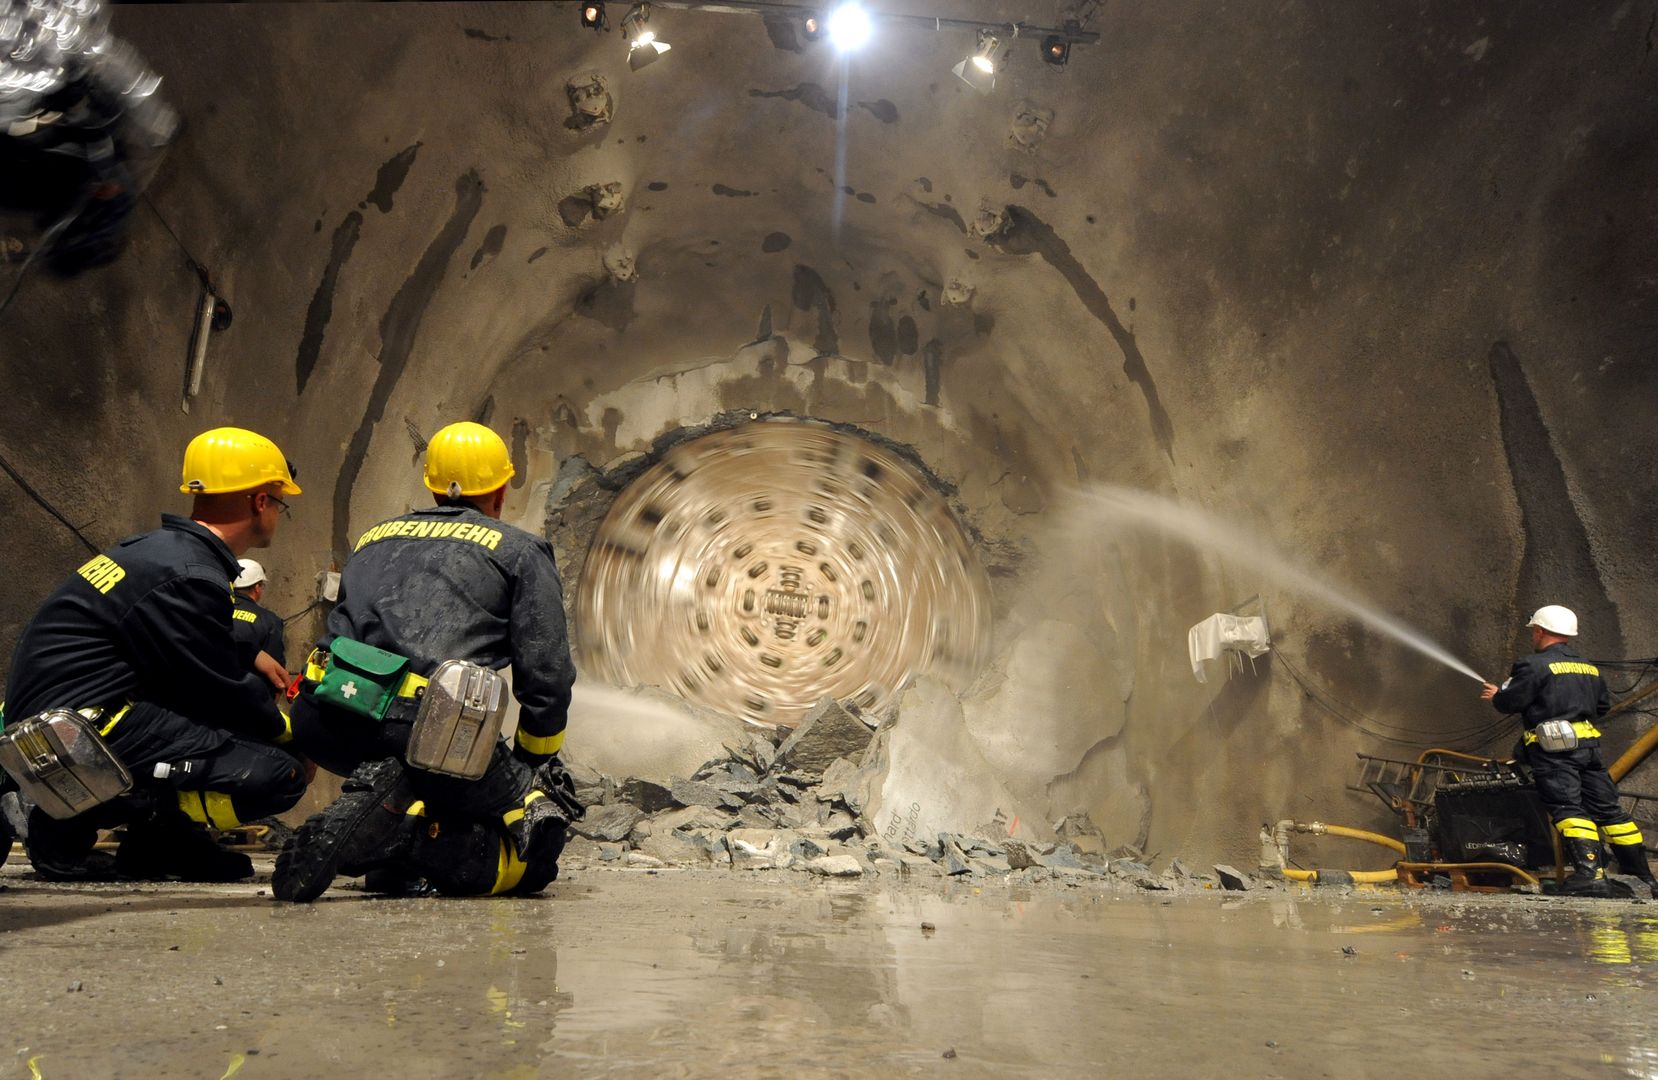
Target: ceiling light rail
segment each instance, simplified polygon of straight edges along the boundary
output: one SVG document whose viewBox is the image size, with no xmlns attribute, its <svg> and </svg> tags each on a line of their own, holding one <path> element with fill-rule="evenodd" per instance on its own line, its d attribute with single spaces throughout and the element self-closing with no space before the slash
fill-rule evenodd
<svg viewBox="0 0 1658 1080">
<path fill-rule="evenodd" d="M 1059 68 L 1067 63 L 1072 45 L 1098 43 L 1100 33 L 1083 29 L 1081 21 L 1071 19 L 1058 28 L 1020 22 L 997 24 L 962 18 L 893 13 L 867 9 L 854 0 L 838 3 L 795 3 L 784 0 L 653 0 L 631 4 L 622 26 L 630 41 L 629 66 L 635 70 L 656 59 L 669 48 L 644 27 L 653 9 L 680 10 L 724 14 L 778 17 L 798 21 L 808 41 L 816 41 L 825 32 L 838 49 L 846 52 L 862 44 L 876 26 L 896 26 L 935 31 L 972 30 L 977 36 L 977 48 L 952 70 L 974 89 L 987 93 L 994 87 L 996 72 L 1005 66 L 1010 42 L 1019 37 L 1038 39 L 1043 62 Z M 597 30 L 607 29 L 609 24 L 603 0 L 591 0 L 581 6 L 581 25 Z"/>
</svg>

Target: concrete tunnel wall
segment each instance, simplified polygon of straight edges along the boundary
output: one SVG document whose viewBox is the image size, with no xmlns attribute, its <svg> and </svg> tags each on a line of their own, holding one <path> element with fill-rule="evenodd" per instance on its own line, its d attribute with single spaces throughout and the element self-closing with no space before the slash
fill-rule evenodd
<svg viewBox="0 0 1658 1080">
<path fill-rule="evenodd" d="M 1518 647 L 1517 625 L 1538 602 L 1568 602 L 1585 616 L 1584 652 L 1597 657 L 1655 652 L 1653 364 L 1657 222 L 1652 1 L 1612 4 L 1345 5 L 1187 2 L 1103 8 L 1064 72 L 1043 67 L 1026 41 L 991 96 L 974 95 L 948 73 L 971 43 L 965 34 L 892 31 L 852 60 L 844 110 L 832 53 L 754 18 L 658 11 L 669 57 L 629 74 L 619 35 L 582 33 L 569 5 L 120 6 L 115 25 L 159 70 L 188 127 L 148 194 L 235 307 L 235 324 L 212 340 L 202 396 L 178 408 L 198 286 L 156 216 L 141 208 L 123 260 L 68 284 L 33 278 L 1 326 L 0 455 L 98 546 L 150 525 L 158 509 L 176 509 L 177 454 L 195 430 L 235 422 L 270 433 L 300 465 L 305 494 L 268 557 L 274 607 L 296 613 L 363 527 L 421 501 L 416 438 L 455 418 L 482 418 L 507 436 L 520 466 L 507 517 L 541 529 L 558 464 L 577 454 L 598 467 L 733 408 L 848 422 L 914 448 L 984 543 L 997 606 L 995 659 L 968 699 L 968 723 L 1012 787 L 1057 813 L 1089 809 L 1112 842 L 1245 859 L 1259 822 L 1287 815 L 1363 823 L 1383 819 L 1378 803 L 1346 792 L 1355 750 L 1398 754 L 1307 697 L 1275 657 L 1234 680 L 1195 684 L 1184 653 L 1185 628 L 1258 592 L 1267 600 L 1279 653 L 1342 710 L 1422 732 L 1421 745 L 1491 719 L 1469 682 L 1241 569 L 1161 540 L 1041 544 L 1079 483 L 1120 483 L 1200 503 L 1361 591 L 1495 677 Z M 0 486 L 0 650 L 84 553 L 75 538 L 10 481 Z M 614 122 L 575 131 L 565 81 L 588 71 L 607 79 Z M 892 9 L 1059 21 L 1060 3 L 914 1 Z M 1030 150 L 1009 139 L 1016 112 L 1053 112 L 1045 138 Z M 584 192 L 617 184 L 623 207 L 597 219 Z M 989 242 L 973 234 L 981 208 L 1007 218 Z M 604 260 L 634 257 L 637 281 L 615 281 Z M 290 627 L 295 650 L 321 625 L 313 612 Z M 845 132 L 845 191 L 836 194 L 836 132 Z"/>
</svg>

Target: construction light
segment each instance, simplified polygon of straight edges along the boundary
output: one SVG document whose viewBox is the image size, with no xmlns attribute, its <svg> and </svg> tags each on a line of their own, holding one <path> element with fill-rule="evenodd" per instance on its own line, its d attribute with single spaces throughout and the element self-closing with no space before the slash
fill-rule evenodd
<svg viewBox="0 0 1658 1080">
<path fill-rule="evenodd" d="M 802 36 L 809 42 L 814 42 L 820 39 L 823 31 L 823 22 L 817 13 L 807 14 L 802 23 Z"/>
<path fill-rule="evenodd" d="M 624 18 L 622 24 L 622 31 L 629 43 L 628 63 L 630 70 L 636 71 L 658 59 L 672 47 L 668 43 L 658 40 L 654 32 L 648 28 L 650 11 L 649 4 L 641 2 L 635 4 Z"/>
<path fill-rule="evenodd" d="M 597 30 L 604 30 L 606 23 L 605 3 L 601 0 L 591 0 L 582 5 L 580 13 L 581 25 L 585 28 Z"/>
<path fill-rule="evenodd" d="M 988 29 L 982 29 L 978 31 L 977 47 L 974 53 L 957 64 L 952 70 L 963 81 L 981 93 L 989 93 L 995 86 L 996 56 L 1000 43 L 995 33 Z"/>
<path fill-rule="evenodd" d="M 872 26 L 868 12 L 855 0 L 849 0 L 835 8 L 827 18 L 827 28 L 831 42 L 837 50 L 844 52 L 853 51 L 863 46 L 871 36 Z"/>
<path fill-rule="evenodd" d="M 1067 37 L 1058 34 L 1045 36 L 1042 43 L 1042 54 L 1044 62 L 1057 67 L 1064 67 L 1068 61 L 1071 44 Z"/>
</svg>

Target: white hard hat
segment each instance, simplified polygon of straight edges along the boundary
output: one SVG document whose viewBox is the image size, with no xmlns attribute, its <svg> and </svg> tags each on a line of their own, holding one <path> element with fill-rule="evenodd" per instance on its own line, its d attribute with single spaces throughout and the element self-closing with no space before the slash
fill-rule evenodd
<svg viewBox="0 0 1658 1080">
<path fill-rule="evenodd" d="M 1557 605 L 1546 605 L 1536 610 L 1527 626 L 1535 626 L 1552 633 L 1567 637 L 1576 637 L 1579 631 L 1578 619 L 1574 612 L 1565 607 Z"/>
<path fill-rule="evenodd" d="M 241 571 L 233 584 L 235 588 L 241 589 L 251 588 L 267 580 L 265 572 L 262 566 L 259 562 L 246 558 L 238 560 Z"/>
</svg>

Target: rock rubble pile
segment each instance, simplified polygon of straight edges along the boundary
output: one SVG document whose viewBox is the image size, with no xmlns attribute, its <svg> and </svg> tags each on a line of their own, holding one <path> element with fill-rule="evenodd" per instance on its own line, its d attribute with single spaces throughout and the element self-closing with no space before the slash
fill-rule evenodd
<svg viewBox="0 0 1658 1080">
<path fill-rule="evenodd" d="M 890 844 L 863 811 L 883 755 L 869 754 L 877 729 L 852 706 L 824 698 L 791 733 L 782 728 L 770 739 L 759 728 L 687 777 L 616 779 L 573 763 L 578 796 L 590 807 L 573 832 L 597 845 L 589 854 L 601 862 L 633 867 L 716 867 L 737 870 L 790 870 L 837 879 L 887 875 L 1005 877 L 1023 881 L 1112 884 L 1169 892 L 1206 889 L 1247 890 L 1265 884 L 1227 866 L 1200 873 L 1175 858 L 1162 873 L 1153 872 L 1144 853 L 1128 844 L 1109 850 L 1103 833 L 1082 813 L 1056 823 L 1052 841 L 1008 837 L 1007 830 L 988 823 L 982 835 L 947 833 Z"/>
</svg>

